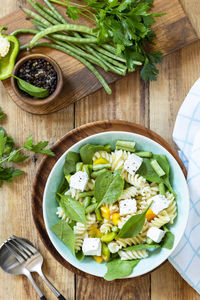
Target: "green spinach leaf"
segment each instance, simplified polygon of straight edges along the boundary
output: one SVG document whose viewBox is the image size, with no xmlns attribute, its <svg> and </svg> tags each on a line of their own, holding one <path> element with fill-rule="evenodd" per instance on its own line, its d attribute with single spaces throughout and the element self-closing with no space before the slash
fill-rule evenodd
<svg viewBox="0 0 200 300">
<path fill-rule="evenodd" d="M 69 184 L 66 179 L 67 178 L 63 177 L 62 181 L 57 190 L 56 194 L 56 198 L 59 203 L 60 196 L 59 198 L 59 194 L 64 194 L 69 188 Z"/>
<path fill-rule="evenodd" d="M 133 216 L 129 218 L 120 230 L 117 236 L 117 238 L 129 238 L 137 236 L 142 230 L 143 227 L 145 222 L 145 217 L 148 210 L 151 205 L 151 203 L 143 213 L 137 215 L 133 215 Z"/>
<path fill-rule="evenodd" d="M 106 263 L 107 271 L 105 275 L 104 274 L 104 279 L 105 279 L 109 281 L 121 278 L 128 276 L 132 273 L 134 267 L 138 264 L 140 260 L 132 260 L 128 261 L 122 260 L 119 258 L 118 258 Z"/>
<path fill-rule="evenodd" d="M 155 244 L 142 244 L 130 246 L 122 249 L 123 250 L 127 251 L 129 250 L 133 250 L 135 251 L 149 249 L 162 247 L 158 244 L 154 243 Z"/>
<path fill-rule="evenodd" d="M 62 170 L 64 170 L 64 174 L 66 175 L 71 174 L 76 172 L 76 163 L 80 161 L 80 157 L 79 153 L 73 152 L 68 152 L 65 159 L 64 169 Z"/>
<path fill-rule="evenodd" d="M 164 248 L 169 249 L 169 250 L 173 248 L 174 245 L 174 241 L 175 237 L 173 233 L 165 226 L 164 227 L 164 231 L 165 229 L 166 233 L 164 237 L 162 242 L 161 243 L 161 247 Z"/>
<path fill-rule="evenodd" d="M 95 189 L 94 196 L 98 203 L 98 207 L 97 208 L 99 207 L 103 204 L 110 204 L 116 202 L 119 198 L 120 197 L 124 187 L 124 181 L 120 175 L 118 171 L 117 172 L 105 171 L 104 173 L 98 176 L 95 182 Z"/>
<path fill-rule="evenodd" d="M 73 255 L 75 256 L 75 238 L 74 233 L 72 229 L 69 225 L 65 220 L 62 220 L 60 221 L 51 227 L 51 228 L 54 232 L 61 240 L 64 244 L 65 243 Z"/>
<path fill-rule="evenodd" d="M 92 160 L 93 156 L 95 153 L 96 152 L 101 151 L 106 149 L 105 146 L 101 145 L 95 145 L 88 144 L 84 145 L 84 146 L 80 148 L 80 155 L 83 162 L 83 163 L 88 164 L 92 164 Z"/>
<path fill-rule="evenodd" d="M 70 218 L 72 220 L 83 223 L 85 226 L 86 224 L 85 210 L 84 207 L 76 200 L 75 200 L 69 196 L 59 194 L 60 198 L 59 203 L 61 207 L 62 207 L 64 211 L 66 216 Z"/>
</svg>

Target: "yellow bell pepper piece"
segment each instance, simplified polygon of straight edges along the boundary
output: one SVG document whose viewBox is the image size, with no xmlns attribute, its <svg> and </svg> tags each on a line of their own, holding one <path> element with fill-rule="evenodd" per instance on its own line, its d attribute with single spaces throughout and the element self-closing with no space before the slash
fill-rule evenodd
<svg viewBox="0 0 200 300">
<path fill-rule="evenodd" d="M 120 220 L 121 220 L 120 217 L 119 213 L 114 213 L 113 215 L 112 213 L 112 218 L 113 224 L 117 226 Z"/>
<path fill-rule="evenodd" d="M 104 219 L 109 220 L 110 218 L 110 212 L 109 208 L 108 208 L 104 206 L 103 206 L 99 209 L 101 210 L 101 214 Z"/>
<path fill-rule="evenodd" d="M 89 237 L 101 238 L 103 235 L 100 231 L 96 226 L 92 226 L 89 231 Z"/>
<path fill-rule="evenodd" d="M 151 209 L 148 209 L 147 214 L 146 212 L 146 217 L 147 221 L 149 221 L 153 220 L 156 216 Z"/>
<path fill-rule="evenodd" d="M 101 157 L 97 159 L 93 162 L 94 165 L 101 164 L 108 164 L 109 162 L 109 161 L 102 157 Z"/>
<path fill-rule="evenodd" d="M 99 263 L 100 264 L 103 260 L 102 256 L 93 256 L 94 260 L 98 262 L 96 263 Z"/>
</svg>

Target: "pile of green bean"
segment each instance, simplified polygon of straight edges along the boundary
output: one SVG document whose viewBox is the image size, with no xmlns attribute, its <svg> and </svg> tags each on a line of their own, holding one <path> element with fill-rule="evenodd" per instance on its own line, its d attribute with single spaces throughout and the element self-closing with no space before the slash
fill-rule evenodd
<svg viewBox="0 0 200 300">
<path fill-rule="evenodd" d="M 37 46 L 44 47 L 48 47 L 59 50 L 75 58 L 85 65 L 97 78 L 109 95 L 112 91 L 103 77 L 95 67 L 94 65 L 99 66 L 106 71 L 110 71 L 119 75 L 125 75 L 127 70 L 125 57 L 116 55 L 116 50 L 112 45 L 108 44 L 98 45 L 95 30 L 87 26 L 70 24 L 52 4 L 49 0 L 43 0 L 47 6 L 32 0 L 27 0 L 30 5 L 34 8 L 36 12 L 30 10 L 25 8 L 23 10 L 29 17 L 31 21 L 37 29 L 20 29 L 13 32 L 12 35 L 16 35 L 26 33 L 35 35 L 31 41 L 28 44 L 21 46 L 21 50 L 26 49 L 30 49 Z M 49 40 L 51 42 L 37 42 L 43 37 Z"/>
</svg>

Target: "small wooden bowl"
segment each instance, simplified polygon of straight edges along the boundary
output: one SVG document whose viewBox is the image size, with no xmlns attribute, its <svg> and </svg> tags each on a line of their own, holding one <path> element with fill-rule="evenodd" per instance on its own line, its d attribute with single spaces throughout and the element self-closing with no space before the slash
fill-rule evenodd
<svg viewBox="0 0 200 300">
<path fill-rule="evenodd" d="M 49 104 L 55 100 L 57 98 L 61 91 L 63 87 L 63 74 L 61 69 L 59 65 L 50 57 L 46 55 L 40 54 L 32 54 L 24 57 L 19 60 L 16 64 L 14 68 L 13 73 L 16 77 L 17 76 L 17 72 L 18 70 L 21 66 L 25 62 L 31 59 L 43 59 L 49 62 L 54 68 L 57 74 L 57 85 L 55 90 L 49 97 L 42 99 L 35 99 L 27 96 L 22 93 L 19 88 L 17 84 L 17 80 L 15 78 L 11 77 L 11 84 L 14 91 L 17 96 L 24 102 L 29 105 L 35 106 L 40 106 L 45 104 Z"/>
</svg>

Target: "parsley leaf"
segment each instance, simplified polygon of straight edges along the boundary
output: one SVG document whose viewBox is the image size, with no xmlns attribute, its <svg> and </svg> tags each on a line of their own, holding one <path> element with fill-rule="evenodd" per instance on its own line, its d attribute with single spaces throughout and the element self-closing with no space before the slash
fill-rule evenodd
<svg viewBox="0 0 200 300">
<path fill-rule="evenodd" d="M 24 149 L 25 148 L 31 151 L 36 153 L 40 153 L 45 154 L 49 156 L 54 156 L 55 154 L 49 149 L 43 149 L 48 145 L 48 141 L 43 141 L 42 143 L 42 141 L 34 145 L 33 143 L 34 143 L 32 136 L 31 134 L 26 141 L 24 145 Z"/>
<path fill-rule="evenodd" d="M 3 112 L 0 106 L 0 119 L 1 119 L 7 115 L 4 113 Z"/>
</svg>

